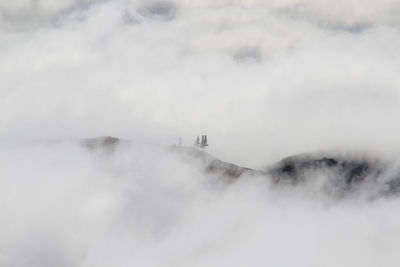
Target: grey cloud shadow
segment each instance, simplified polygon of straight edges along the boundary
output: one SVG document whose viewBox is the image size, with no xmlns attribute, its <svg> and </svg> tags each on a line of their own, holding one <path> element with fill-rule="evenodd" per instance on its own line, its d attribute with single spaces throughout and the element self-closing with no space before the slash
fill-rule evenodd
<svg viewBox="0 0 400 267">
<path fill-rule="evenodd" d="M 170 21 L 174 19 L 177 15 L 178 7 L 173 2 L 163 1 L 155 1 L 157 2 L 153 2 L 145 4 L 141 6 L 137 9 L 137 11 L 141 16 L 152 19 L 164 21 Z"/>
<path fill-rule="evenodd" d="M 9 30 L 19 31 L 33 28 L 38 27 L 47 23 L 49 19 L 45 16 L 32 5 L 32 11 L 26 10 L 22 12 L 16 13 L 18 12 L 11 12 L 4 9 L 0 9 L 0 28 L 4 29 Z"/>
<path fill-rule="evenodd" d="M 321 29 L 336 32 L 345 32 L 353 34 L 357 34 L 362 33 L 367 30 L 373 27 L 372 23 L 365 21 L 354 21 L 350 22 L 339 20 L 334 21 L 323 18 L 323 16 L 313 12 L 309 10 L 307 6 L 303 4 L 299 4 L 292 7 L 283 8 L 277 9 L 274 13 L 279 16 L 287 17 L 295 20 L 307 22 Z"/>
<path fill-rule="evenodd" d="M 374 26 L 370 23 L 362 22 L 356 22 L 352 23 L 327 23 L 323 23 L 319 25 L 320 28 L 327 29 L 332 31 L 341 32 L 346 32 L 350 33 L 355 34 L 361 33 L 373 27 Z"/>
<path fill-rule="evenodd" d="M 75 18 L 76 19 L 80 21 L 84 21 L 86 19 L 86 15 L 83 13 L 88 10 L 95 4 L 99 4 L 109 1 L 107 0 L 82 0 L 84 1 L 80 1 L 73 5 L 67 8 L 60 11 L 54 19 L 53 18 L 52 24 L 56 26 L 63 20 L 63 18 L 70 16 L 74 14 L 76 15 Z"/>
<path fill-rule="evenodd" d="M 0 28 L 4 28 L 9 30 L 18 31 L 30 30 L 44 27 L 49 26 L 58 26 L 64 18 L 72 15 L 73 14 L 77 14 L 75 18 L 79 20 L 84 20 L 85 16 L 81 13 L 91 8 L 95 4 L 107 2 L 109 0 L 84 0 L 78 1 L 63 9 L 58 10 L 51 13 L 46 13 L 44 9 L 39 6 L 40 0 L 32 0 L 28 8 L 17 10 L 19 11 L 10 11 L 0 7 Z"/>
<path fill-rule="evenodd" d="M 127 10 L 126 9 L 122 17 L 122 19 L 123 23 L 129 25 L 133 24 L 137 24 L 141 23 L 141 21 L 136 15 L 131 12 Z"/>
<path fill-rule="evenodd" d="M 261 49 L 259 47 L 255 46 L 245 46 L 237 49 L 232 53 L 232 57 L 236 62 L 240 63 L 253 62 L 257 63 L 261 62 L 263 58 Z"/>
</svg>

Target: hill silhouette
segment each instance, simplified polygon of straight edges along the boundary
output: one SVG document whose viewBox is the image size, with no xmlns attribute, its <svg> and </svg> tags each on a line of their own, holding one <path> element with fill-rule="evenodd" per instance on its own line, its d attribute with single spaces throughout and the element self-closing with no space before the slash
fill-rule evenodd
<svg viewBox="0 0 400 267">
<path fill-rule="evenodd" d="M 264 177 L 274 186 L 303 186 L 318 185 L 319 189 L 331 194 L 338 196 L 344 196 L 362 192 L 367 190 L 371 198 L 392 195 L 398 195 L 400 192 L 400 170 L 381 159 L 372 156 L 359 153 L 337 154 L 324 152 L 314 153 L 306 153 L 285 158 L 276 163 L 259 170 L 249 168 L 236 165 L 219 159 L 209 154 L 194 147 L 176 146 L 167 146 L 166 149 L 170 152 L 181 156 L 186 164 L 192 164 L 195 162 L 202 167 L 204 172 L 221 176 L 231 183 L 245 175 L 252 176 Z M 101 149 L 108 152 L 114 151 L 117 146 L 123 142 L 130 142 L 114 137 L 107 136 L 103 137 L 80 140 L 81 144 L 91 150 L 97 149 Z"/>
</svg>

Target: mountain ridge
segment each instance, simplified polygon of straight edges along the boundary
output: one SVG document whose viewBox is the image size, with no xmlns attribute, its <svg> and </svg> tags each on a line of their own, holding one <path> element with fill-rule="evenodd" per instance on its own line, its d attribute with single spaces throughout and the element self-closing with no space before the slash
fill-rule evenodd
<svg viewBox="0 0 400 267">
<path fill-rule="evenodd" d="M 189 164 L 194 160 L 200 163 L 206 173 L 214 174 L 223 177 L 228 178 L 227 181 L 233 182 L 243 176 L 257 176 L 267 178 L 273 186 L 301 186 L 315 184 L 322 180 L 319 190 L 325 190 L 330 194 L 341 196 L 351 195 L 356 192 L 360 192 L 366 188 L 372 188 L 373 193 L 371 197 L 375 197 L 400 194 L 400 170 L 396 166 L 392 166 L 380 158 L 360 153 L 352 153 L 344 154 L 323 152 L 313 153 L 306 153 L 290 156 L 262 169 L 255 169 L 239 166 L 219 159 L 204 151 L 199 150 L 195 147 L 179 146 L 165 146 L 168 152 L 181 155 L 186 163 Z M 91 150 L 100 148 L 110 152 L 114 151 L 117 145 L 129 141 L 109 136 L 104 137 L 83 139 L 79 142 L 87 148 Z"/>
</svg>

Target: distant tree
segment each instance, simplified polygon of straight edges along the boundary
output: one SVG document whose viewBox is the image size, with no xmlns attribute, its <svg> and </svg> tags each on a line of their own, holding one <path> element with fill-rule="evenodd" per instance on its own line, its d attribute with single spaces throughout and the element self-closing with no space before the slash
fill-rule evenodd
<svg viewBox="0 0 400 267">
<path fill-rule="evenodd" d="M 199 137 L 198 135 L 194 145 L 198 146 L 203 150 L 205 150 L 205 147 L 208 146 L 208 142 L 207 135 L 202 135 L 201 138 L 201 142 Z"/>
</svg>

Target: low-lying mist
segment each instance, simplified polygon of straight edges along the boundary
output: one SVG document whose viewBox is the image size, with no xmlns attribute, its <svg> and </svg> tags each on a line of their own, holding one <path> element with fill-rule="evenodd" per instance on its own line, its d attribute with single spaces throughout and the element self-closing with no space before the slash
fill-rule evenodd
<svg viewBox="0 0 400 267">
<path fill-rule="evenodd" d="M 400 123 L 400 6 L 398 0 L 112 0 L 1 0 L 0 5 L 0 267 L 40 267 L 223 266 L 323 267 L 328 266 L 398 266 L 400 187 Z M 207 134 L 209 144 L 205 153 L 198 151 L 188 155 L 169 149 L 173 143 L 190 147 L 201 134 Z M 98 136 L 115 136 L 125 140 L 116 147 L 97 148 L 91 139 Z M 306 162 L 296 155 L 319 151 L 341 156 L 324 155 Z M 365 158 L 351 151 L 363 151 Z"/>
<path fill-rule="evenodd" d="M 7 266 L 196 266 L 397 266 L 397 245 L 400 240 L 398 225 L 400 221 L 397 211 L 400 207 L 400 197 L 386 197 L 370 200 L 350 197 L 341 199 L 318 193 L 312 185 L 274 187 L 268 177 L 256 175 L 245 175 L 231 183 L 219 175 L 206 172 L 199 162 L 162 147 L 123 142 L 114 149 L 90 148 L 74 141 L 18 145 L 2 144 L 0 151 L 1 172 L 0 189 L 0 266 Z"/>
</svg>

